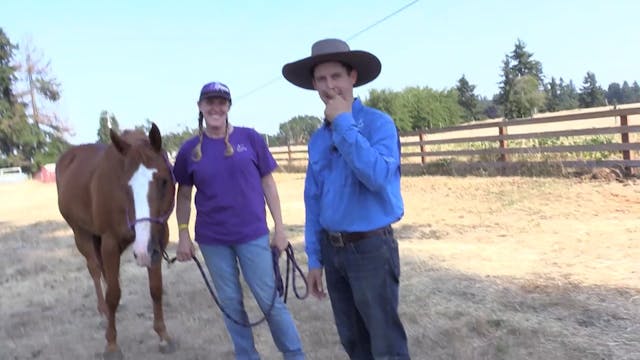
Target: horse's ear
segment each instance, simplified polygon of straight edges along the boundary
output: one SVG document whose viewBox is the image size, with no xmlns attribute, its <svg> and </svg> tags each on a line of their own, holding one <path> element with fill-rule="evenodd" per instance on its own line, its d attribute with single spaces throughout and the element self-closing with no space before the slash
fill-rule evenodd
<svg viewBox="0 0 640 360">
<path fill-rule="evenodd" d="M 160 152 L 162 147 L 162 140 L 160 131 L 156 124 L 152 122 L 151 128 L 148 135 L 150 142 L 151 145 L 155 151 Z"/>
<path fill-rule="evenodd" d="M 112 143 L 115 147 L 121 154 L 125 154 L 129 149 L 131 145 L 120 137 L 113 129 L 110 129 L 110 136 Z"/>
</svg>

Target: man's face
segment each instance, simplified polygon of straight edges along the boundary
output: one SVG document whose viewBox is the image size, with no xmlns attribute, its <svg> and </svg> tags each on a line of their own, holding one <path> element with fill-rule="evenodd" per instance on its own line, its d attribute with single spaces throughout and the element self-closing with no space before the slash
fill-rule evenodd
<svg viewBox="0 0 640 360">
<path fill-rule="evenodd" d="M 320 97 L 325 104 L 331 99 L 331 94 L 335 94 L 341 97 L 349 103 L 353 101 L 353 87 L 357 78 L 357 73 L 355 69 L 348 73 L 344 65 L 338 62 L 328 62 L 317 65 L 314 70 L 313 79 L 314 88 L 318 91 Z"/>
</svg>

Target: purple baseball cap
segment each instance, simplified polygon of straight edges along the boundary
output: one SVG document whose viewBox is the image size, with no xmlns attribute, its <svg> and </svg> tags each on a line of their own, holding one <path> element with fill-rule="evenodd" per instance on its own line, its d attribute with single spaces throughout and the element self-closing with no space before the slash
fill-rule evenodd
<svg viewBox="0 0 640 360">
<path fill-rule="evenodd" d="M 229 88 L 224 84 L 220 82 L 214 82 L 216 81 L 205 84 L 202 88 L 200 94 L 199 101 L 200 101 L 206 98 L 215 97 L 222 98 L 228 100 L 231 105 L 231 101 L 232 102 Z"/>
</svg>

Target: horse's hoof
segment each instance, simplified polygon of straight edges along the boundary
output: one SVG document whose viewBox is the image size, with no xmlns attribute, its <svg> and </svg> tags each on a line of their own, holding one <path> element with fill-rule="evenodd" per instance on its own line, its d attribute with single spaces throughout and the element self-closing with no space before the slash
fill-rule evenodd
<svg viewBox="0 0 640 360">
<path fill-rule="evenodd" d="M 178 342 L 172 339 L 167 339 L 169 340 L 161 340 L 160 344 L 159 345 L 159 352 L 163 354 L 170 354 L 175 353 L 178 348 Z"/>
<path fill-rule="evenodd" d="M 106 360 L 123 360 L 124 358 L 124 356 L 121 350 L 119 349 L 115 350 L 117 351 L 108 351 L 110 352 L 105 351 L 103 354 L 103 359 Z"/>
</svg>

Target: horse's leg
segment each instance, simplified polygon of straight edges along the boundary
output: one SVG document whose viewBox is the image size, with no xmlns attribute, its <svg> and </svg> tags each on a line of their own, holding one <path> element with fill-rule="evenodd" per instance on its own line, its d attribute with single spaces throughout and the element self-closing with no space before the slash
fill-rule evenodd
<svg viewBox="0 0 640 360">
<path fill-rule="evenodd" d="M 119 281 L 120 255 L 120 250 L 116 238 L 104 235 L 102 239 L 101 250 L 104 270 L 104 274 L 106 285 L 106 302 L 108 311 L 107 316 L 108 323 L 105 335 L 107 343 L 104 355 L 104 359 L 122 359 L 123 355 L 117 344 L 116 317 L 116 313 L 119 303 L 121 295 L 121 291 Z"/>
<path fill-rule="evenodd" d="M 148 269 L 149 287 L 153 305 L 154 320 L 153 327 L 160 338 L 160 342 L 159 351 L 166 354 L 175 352 L 177 348 L 177 344 L 172 340 L 168 334 L 164 320 L 163 314 L 162 297 L 163 288 L 162 279 L 162 262 L 155 263 Z"/>
<path fill-rule="evenodd" d="M 84 230 L 75 228 L 77 229 L 73 229 L 76 245 L 81 254 L 85 257 L 87 268 L 93 280 L 95 290 L 97 299 L 97 309 L 102 316 L 107 316 L 107 307 L 106 305 L 101 281 L 102 277 L 102 265 L 98 254 L 99 248 L 96 248 L 95 244 L 96 238 L 90 233 Z M 98 237 L 96 241 L 100 241 Z"/>
</svg>

